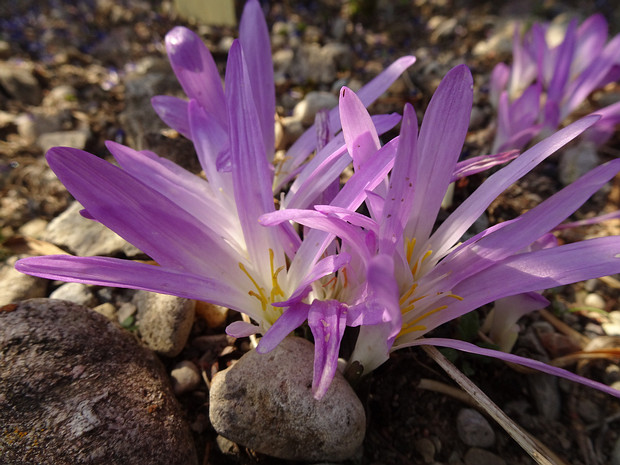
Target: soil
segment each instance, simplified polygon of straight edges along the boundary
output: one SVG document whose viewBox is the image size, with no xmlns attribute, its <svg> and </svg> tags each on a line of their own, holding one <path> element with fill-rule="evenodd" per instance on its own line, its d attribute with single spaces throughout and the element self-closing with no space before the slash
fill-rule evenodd
<svg viewBox="0 0 620 465">
<path fill-rule="evenodd" d="M 399 56 L 415 53 L 419 59 L 404 79 L 371 107 L 370 112 L 401 112 L 404 102 L 412 102 L 421 115 L 441 77 L 454 65 L 465 62 L 473 72 L 479 120 L 468 136 L 464 156 L 489 153 L 493 134 L 490 124 L 493 112 L 487 97 L 490 71 L 497 62 L 510 60 L 510 48 L 474 55 L 475 45 L 494 34 L 508 19 L 548 20 L 559 15 L 576 15 L 582 19 L 596 11 L 584 2 L 502 2 L 461 0 L 361 1 L 276 1 L 266 8 L 269 25 L 282 20 L 295 24 L 302 40 L 324 41 L 342 20 L 343 32 L 340 40 L 352 49 L 351 67 L 338 71 L 337 79 L 366 82 Z M 163 37 L 172 27 L 183 24 L 199 32 L 213 50 L 218 66 L 224 69 L 227 39 L 236 35 L 235 29 L 198 25 L 174 16 L 170 4 L 161 0 L 75 1 L 69 5 L 50 0 L 46 2 L 24 1 L 15 6 L 0 5 L 0 59 L 28 63 L 44 95 L 61 84 L 69 84 L 77 90 L 77 104 L 68 108 L 62 129 L 69 130 L 85 126 L 91 131 L 84 148 L 105 158 L 104 140 L 128 141 L 120 115 L 127 107 L 126 76 L 145 56 L 164 60 Z M 356 388 L 367 409 L 368 430 L 362 453 L 353 463 L 381 465 L 437 463 L 462 463 L 468 448 L 458 437 L 455 417 L 466 404 L 448 395 L 419 387 L 427 378 L 454 386 L 450 378 L 418 348 L 399 351 Z M 620 401 L 571 383 L 558 383 L 559 416 L 547 418 L 531 388 L 536 379 L 499 362 L 460 354 L 453 360 L 486 393 L 518 423 L 567 462 L 576 465 L 603 465 L 611 462 L 613 448 L 620 449 Z M 71 198 L 46 167 L 42 149 L 19 132 L 17 122 L 0 120 L 0 240 L 11 239 L 24 224 L 36 218 L 51 220 L 65 209 Z M 547 291 L 555 315 L 572 329 L 592 339 L 602 336 L 607 311 L 618 310 L 620 291 L 613 283 L 597 281 Z M 180 397 L 195 435 L 201 464 L 281 464 L 286 463 L 236 447 L 222 450 L 208 421 L 208 387 L 204 385 Z M 502 195 L 487 212 L 491 224 L 512 218 L 537 204 L 561 187 L 557 179 L 557 159 L 552 158 Z M 248 350 L 248 341 L 226 339 L 221 328 L 209 328 L 203 320 L 197 320 L 186 349 L 176 360 L 163 360 L 169 367 L 179 360 L 196 360 L 209 376 Z M 565 336 L 555 329 L 556 338 L 547 338 L 541 354 L 528 342 L 543 317 L 535 313 L 519 322 L 523 331 L 515 351 L 536 356 L 553 355 Z M 595 196 L 573 218 L 579 219 L 617 209 L 620 204 L 620 178 L 615 179 L 608 190 Z M 498 425 L 492 424 L 498 438 L 490 451 L 510 465 L 535 463 Z M 287 80 L 278 83 L 277 92 L 279 116 L 290 114 L 290 100 L 311 90 L 332 90 L 328 85 Z M 570 365 L 585 376 L 609 383 L 620 380 L 617 358 Z M 620 220 L 561 232 L 560 240 L 570 242 L 588 237 L 620 233 Z M 0 88 L 0 110 L 13 116 L 33 110 L 31 105 L 13 98 Z M 610 34 L 620 31 L 620 16 L 613 2 L 595 2 L 610 24 Z M 603 312 L 577 309 L 592 288 L 606 301 Z M 458 183 L 454 202 L 469 195 L 485 177 L 477 174 Z M 620 87 L 612 85 L 595 94 L 581 111 L 585 114 L 610 95 L 620 93 Z M 620 155 L 620 138 L 616 136 L 598 151 L 602 162 Z M 222 342 L 221 350 L 206 355 L 195 340 L 210 335 Z M 458 337 L 470 322 L 457 321 L 440 330 L 443 336 Z M 421 439 L 429 439 L 435 450 L 430 458 L 424 456 Z M 454 19 L 449 27 L 432 29 L 430 25 L 443 22 Z M 178 148 L 164 131 L 156 137 Z M 7 247 L 0 249 L 4 259 L 14 253 Z M 470 340 L 481 342 L 474 330 Z M 478 311 L 481 320 L 488 309 Z"/>
</svg>

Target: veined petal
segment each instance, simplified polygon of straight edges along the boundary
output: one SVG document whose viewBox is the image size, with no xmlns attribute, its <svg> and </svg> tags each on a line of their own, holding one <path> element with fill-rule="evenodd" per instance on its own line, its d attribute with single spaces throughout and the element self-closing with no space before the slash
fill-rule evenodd
<svg viewBox="0 0 620 465">
<path fill-rule="evenodd" d="M 577 41 L 576 48 L 571 70 L 571 75 L 576 76 L 580 73 L 592 63 L 603 49 L 608 36 L 608 25 L 603 15 L 599 14 L 593 14 L 584 21 L 579 27 L 577 33 Z"/>
<path fill-rule="evenodd" d="M 40 257 L 30 257 L 19 260 L 14 267 L 23 273 L 48 279 L 56 279 L 93 285 L 137 289 L 173 295 L 186 298 L 206 301 L 243 312 L 247 306 L 249 299 L 247 295 L 230 286 L 226 282 L 194 274 L 128 260 L 104 257 L 77 257 L 65 255 L 51 255 Z"/>
<path fill-rule="evenodd" d="M 230 157 L 230 145 L 228 132 L 217 121 L 211 114 L 207 113 L 201 105 L 195 100 L 190 100 L 188 107 L 188 116 L 191 136 L 201 165 L 209 182 L 213 187 L 214 190 L 222 190 L 232 196 L 232 180 L 230 173 L 218 171 L 218 161 L 222 156 L 226 156 Z"/>
<path fill-rule="evenodd" d="M 114 142 L 108 141 L 105 145 L 123 169 L 175 203 L 178 208 L 186 211 L 203 224 L 205 229 L 217 240 L 224 234 L 227 239 L 242 250 L 245 246 L 239 231 L 240 227 L 235 215 L 230 213 L 234 207 L 231 198 L 229 203 L 225 201 L 226 197 L 222 195 L 215 196 L 208 183 L 169 160 L 147 151 L 139 152 L 130 148 Z"/>
<path fill-rule="evenodd" d="M 343 170 L 351 161 L 344 143 L 344 137 L 342 132 L 336 136 L 307 163 L 298 175 L 286 194 L 282 203 L 282 208 L 306 208 L 311 206 L 311 202 L 315 199 L 334 181 L 338 181 Z M 392 129 L 401 119 L 400 115 L 396 114 L 378 115 L 372 117 L 372 121 L 380 135 Z"/>
<path fill-rule="evenodd" d="M 460 162 L 458 162 L 453 173 L 452 182 L 454 182 L 465 177 L 485 171 L 500 164 L 506 163 L 516 158 L 519 154 L 519 150 L 509 150 L 509 151 L 488 155 L 483 155 L 469 158 Z"/>
<path fill-rule="evenodd" d="M 177 131 L 181 134 L 191 140 L 191 132 L 189 126 L 189 122 L 187 114 L 188 101 L 172 96 L 160 95 L 152 98 L 151 101 L 151 105 L 160 118 L 169 126 Z"/>
<path fill-rule="evenodd" d="M 277 235 L 269 229 L 261 226 L 258 222 L 259 215 L 275 210 L 271 183 L 272 175 L 264 150 L 264 145 L 249 77 L 240 43 L 236 40 L 229 51 L 225 87 L 230 120 L 229 127 L 234 194 L 238 213 L 251 260 L 255 264 L 266 264 L 261 274 L 270 276 L 269 265 L 266 255 L 269 248 L 275 252 L 282 250 L 277 241 Z M 284 264 L 284 255 L 276 253 L 276 268 Z"/>
<path fill-rule="evenodd" d="M 315 346 L 313 383 L 314 398 L 320 399 L 325 395 L 337 370 L 339 349 L 346 325 L 346 305 L 336 301 L 325 301 L 315 300 L 311 305 L 308 315 L 308 324 L 314 336 Z"/>
<path fill-rule="evenodd" d="M 402 235 L 405 224 L 410 214 L 416 188 L 415 184 L 418 160 L 417 143 L 417 118 L 412 105 L 406 104 L 404 108 L 403 120 L 401 126 L 400 139 L 395 157 L 394 167 L 391 175 L 383 209 L 383 216 L 380 226 L 379 236 L 380 240 L 379 247 L 382 253 L 391 254 L 397 242 Z"/>
<path fill-rule="evenodd" d="M 552 366 L 539 361 L 499 351 L 479 347 L 467 342 L 450 339 L 438 338 L 430 338 L 413 341 L 400 347 L 428 345 L 451 348 L 466 352 L 495 358 L 534 369 L 538 371 L 567 379 L 601 391 L 611 395 L 620 399 L 620 390 L 614 388 L 592 380 L 579 376 L 564 369 Z"/>
<path fill-rule="evenodd" d="M 452 270 L 449 280 L 455 283 L 467 276 L 491 264 L 523 249 L 552 229 L 569 216 L 580 206 L 606 183 L 613 178 L 620 169 L 620 158 L 592 170 L 579 179 L 525 213 L 512 223 L 489 234 L 467 247 L 463 247 L 444 260 L 445 266 Z M 439 274 L 445 271 L 442 265 L 434 270 Z"/>
<path fill-rule="evenodd" d="M 333 201 L 332 205 L 355 211 L 365 199 L 366 192 L 374 189 L 387 175 L 393 164 L 398 140 L 398 136 L 386 144 L 357 172 L 346 183 Z M 318 260 L 334 237 L 334 233 L 315 230 L 311 230 L 308 234 L 299 248 L 288 272 L 295 274 L 305 275 L 308 271 Z"/>
<path fill-rule="evenodd" d="M 566 31 L 564 40 L 557 48 L 556 62 L 552 78 L 547 89 L 547 99 L 551 101 L 558 102 L 562 99 L 563 94 L 570 77 L 571 64 L 573 60 L 576 46 L 576 34 L 577 22 L 574 18 L 569 24 Z"/>
<path fill-rule="evenodd" d="M 162 266 L 202 274 L 207 267 L 220 271 L 223 276 L 231 276 L 230 265 L 234 260 L 230 250 L 223 250 L 221 241 L 214 240 L 209 234 L 203 224 L 172 201 L 123 170 L 91 154 L 77 149 L 58 147 L 48 150 L 47 157 L 49 165 L 66 187 L 93 217 L 147 254 Z"/>
<path fill-rule="evenodd" d="M 193 32 L 185 27 L 177 26 L 167 33 L 165 41 L 170 63 L 176 76 L 188 97 L 195 99 L 204 107 L 206 111 L 215 115 L 218 121 L 224 126 L 228 123 L 226 119 L 226 103 L 218 70 L 211 54 L 200 38 Z"/>
<path fill-rule="evenodd" d="M 267 331 L 261 339 L 256 349 L 257 352 L 263 354 L 272 350 L 287 336 L 298 327 L 302 325 L 307 318 L 310 309 L 310 305 L 302 302 L 297 302 L 291 304 Z"/>
<path fill-rule="evenodd" d="M 452 303 L 440 313 L 443 320 L 448 321 L 483 305 L 501 298 L 526 292 L 535 291 L 614 274 L 620 272 L 620 237 L 613 236 L 593 239 L 514 255 L 488 267 L 462 281 L 453 288 L 452 292 L 464 299 Z"/>
<path fill-rule="evenodd" d="M 339 107 L 340 113 L 340 118 L 345 141 L 349 153 L 353 159 L 354 169 L 356 170 L 380 148 L 380 143 L 377 132 L 369 114 L 362 102 L 353 91 L 344 86 L 340 91 Z"/>
<path fill-rule="evenodd" d="M 553 134 L 519 156 L 508 165 L 492 175 L 471 195 L 459 206 L 437 230 L 433 235 L 431 239 L 434 244 L 440 244 L 436 253 L 436 258 L 442 257 L 459 239 L 463 234 L 486 209 L 495 198 L 509 186 L 526 174 L 543 160 L 581 133 L 597 121 L 597 116 L 588 116 L 577 121 Z"/>
<path fill-rule="evenodd" d="M 275 112 L 275 89 L 270 39 L 267 25 L 258 0 L 248 0 L 244 7 L 239 27 L 239 40 L 243 49 L 249 74 L 252 78 L 250 83 L 255 102 L 262 133 L 266 156 L 270 162 L 273 156 L 275 144 L 275 126 L 274 122 Z"/>
<path fill-rule="evenodd" d="M 406 56 L 398 59 L 382 72 L 357 92 L 358 97 L 367 108 L 372 103 L 390 87 L 406 69 L 414 63 L 416 58 L 412 56 Z M 316 144 L 316 130 L 313 126 L 306 131 L 288 150 L 286 156 L 289 159 L 283 165 L 281 173 L 275 183 L 275 190 L 280 190 L 294 175 L 298 167 L 302 164 L 315 148 Z M 339 108 L 337 107 L 330 111 L 329 118 L 331 134 L 335 134 L 340 128 Z"/>
<path fill-rule="evenodd" d="M 444 78 L 432 98 L 422 122 L 418 140 L 417 174 L 414 182 L 416 191 L 412 207 L 415 214 L 406 224 L 405 235 L 411 238 L 425 239 L 429 237 L 457 161 L 460 155 L 468 128 L 473 98 L 473 79 L 467 67 L 462 64 L 451 70 Z"/>
</svg>

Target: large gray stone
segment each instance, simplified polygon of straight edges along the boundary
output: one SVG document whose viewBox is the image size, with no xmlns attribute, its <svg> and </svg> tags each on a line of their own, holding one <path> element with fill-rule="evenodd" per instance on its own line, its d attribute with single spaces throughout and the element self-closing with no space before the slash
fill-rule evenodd
<svg viewBox="0 0 620 465">
<path fill-rule="evenodd" d="M 255 351 L 248 352 L 233 366 L 217 374 L 213 379 L 210 391 L 210 419 L 217 432 L 226 438 L 262 453 L 289 460 L 321 461 L 341 461 L 351 458 L 360 448 L 365 434 L 365 414 L 362 404 L 350 386 L 341 374 L 337 373 L 326 395 L 320 400 L 314 399 L 311 388 L 313 369 L 314 347 L 308 340 L 289 336 L 272 351 L 266 354 L 260 354 Z"/>
<path fill-rule="evenodd" d="M 44 299 L 34 299 L 0 308 L 0 453 L 2 465 L 34 464 L 41 465 L 159 465 L 196 465 L 197 461 L 191 434 L 172 392 L 164 368 L 152 352 L 140 346 L 133 336 L 90 309 L 64 301 Z"/>
</svg>

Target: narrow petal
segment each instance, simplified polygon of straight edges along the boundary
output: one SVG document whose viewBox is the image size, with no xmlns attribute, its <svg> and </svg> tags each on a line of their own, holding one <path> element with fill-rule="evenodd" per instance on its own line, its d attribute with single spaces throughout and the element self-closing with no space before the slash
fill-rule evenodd
<svg viewBox="0 0 620 465">
<path fill-rule="evenodd" d="M 369 114 L 365 107 L 359 98 L 355 93 L 345 86 L 340 91 L 339 106 L 341 123 L 345 141 L 349 153 L 353 159 L 354 169 L 356 170 L 380 148 L 380 143 L 377 132 Z"/>
<path fill-rule="evenodd" d="M 516 158 L 519 154 L 519 150 L 509 150 L 509 151 L 488 155 L 483 155 L 469 158 L 457 163 L 451 181 L 454 182 L 465 177 L 485 171 L 500 164 L 506 163 Z"/>
<path fill-rule="evenodd" d="M 188 116 L 191 136 L 201 165 L 209 182 L 215 190 L 221 189 L 230 194 L 232 186 L 230 174 L 221 172 L 218 168 L 218 160 L 225 156 L 230 157 L 230 148 L 228 132 L 219 124 L 213 116 L 206 112 L 202 106 L 195 100 L 190 100 L 188 107 Z"/>
<path fill-rule="evenodd" d="M 470 343 L 451 339 L 437 338 L 430 338 L 413 341 L 401 347 L 424 345 L 430 345 L 455 349 L 469 353 L 491 357 L 524 366 L 548 374 L 561 377 L 601 391 L 620 399 L 620 390 L 614 388 L 601 383 L 579 376 L 564 369 L 552 366 L 539 361 L 507 353 L 489 349 L 482 348 Z"/>
<path fill-rule="evenodd" d="M 30 257 L 19 260 L 14 267 L 23 273 L 48 279 L 82 283 L 93 285 L 137 289 L 204 301 L 241 311 L 246 308 L 249 300 L 248 296 L 225 282 L 175 270 L 128 260 L 104 257 L 76 257 L 65 255 L 52 255 L 40 257 Z"/>
<path fill-rule="evenodd" d="M 239 217 L 251 260 L 254 264 L 269 263 L 266 257 L 267 249 L 281 250 L 277 245 L 276 234 L 258 224 L 258 216 L 275 210 L 272 189 L 272 174 L 264 150 L 263 140 L 249 77 L 240 43 L 235 40 L 229 52 L 226 77 L 226 94 L 230 118 L 229 127 L 234 194 Z M 283 265 L 284 257 L 276 256 L 277 266 Z M 269 275 L 268 266 L 262 274 Z"/>
<path fill-rule="evenodd" d="M 225 276 L 232 276 L 228 266 L 234 260 L 230 250 L 222 250 L 222 242 L 213 239 L 201 222 L 166 197 L 118 167 L 84 151 L 63 147 L 56 147 L 47 152 L 47 158 L 49 165 L 66 187 L 93 217 L 147 254 L 163 266 L 202 274 L 207 266 L 220 272 Z"/>
<path fill-rule="evenodd" d="M 557 48 L 557 59 L 552 77 L 547 90 L 547 99 L 551 101 L 558 102 L 562 99 L 563 94 L 570 77 L 570 69 L 574 56 L 576 44 L 576 34 L 577 22 L 574 18 L 569 24 L 566 31 L 564 40 Z"/>
<path fill-rule="evenodd" d="M 351 161 L 344 143 L 344 138 L 342 132 L 336 136 L 307 163 L 298 175 L 286 194 L 281 208 L 308 208 L 317 197 L 334 181 L 339 182 L 339 177 L 343 170 Z M 401 119 L 400 115 L 396 114 L 372 116 L 372 121 L 380 135 L 392 129 Z"/>
<path fill-rule="evenodd" d="M 239 39 L 243 49 L 249 74 L 252 78 L 250 83 L 256 106 L 263 137 L 265 152 L 270 162 L 273 156 L 275 144 L 275 89 L 270 39 L 267 25 L 258 0 L 248 0 L 244 7 L 239 27 Z"/>
<path fill-rule="evenodd" d="M 188 101 L 172 96 L 160 95 L 152 98 L 151 101 L 151 105 L 160 118 L 170 127 L 189 139 L 191 139 L 191 132 L 189 126 L 189 122 L 187 114 Z"/>
<path fill-rule="evenodd" d="M 418 162 L 417 141 L 417 118 L 412 105 L 405 104 L 399 143 L 391 176 L 389 182 L 388 190 L 386 195 L 379 235 L 380 239 L 380 249 L 382 253 L 391 254 L 402 235 L 405 224 L 410 214 L 415 194 L 415 182 Z"/>
<path fill-rule="evenodd" d="M 462 149 L 469 122 L 473 98 L 473 79 L 470 72 L 466 66 L 460 65 L 451 70 L 444 78 L 432 98 L 421 125 L 417 149 L 419 156 L 417 160 L 417 173 L 415 181 L 416 195 L 413 201 L 412 210 L 416 213 L 406 225 L 405 235 L 410 238 L 417 237 L 419 241 L 428 238 L 433 226 Z"/>
<path fill-rule="evenodd" d="M 267 331 L 261 339 L 256 349 L 257 352 L 263 354 L 272 350 L 287 336 L 294 330 L 303 324 L 307 317 L 310 309 L 310 305 L 302 302 L 291 304 Z"/>
<path fill-rule="evenodd" d="M 340 344 L 346 325 L 346 306 L 338 301 L 323 301 L 315 300 L 312 304 L 308 316 L 308 324 L 314 337 L 315 345 L 313 384 L 314 397 L 319 400 L 325 395 L 335 375 L 337 369 Z"/>
<path fill-rule="evenodd" d="M 170 63 L 176 76 L 188 97 L 195 99 L 202 105 L 207 112 L 212 113 L 224 127 L 227 123 L 226 116 L 226 103 L 218 70 L 211 54 L 200 38 L 193 32 L 185 27 L 177 26 L 167 33 L 165 41 Z"/>
<path fill-rule="evenodd" d="M 547 199 L 537 206 L 522 215 L 510 224 L 489 234 L 467 247 L 461 248 L 445 260 L 445 265 L 453 271 L 449 279 L 453 282 L 457 282 L 464 277 L 510 255 L 518 252 L 552 229 L 569 216 L 606 183 L 613 178 L 620 169 L 620 160 L 616 159 L 592 170 L 573 183 Z M 446 271 L 439 271 L 444 267 L 437 267 L 435 271 L 439 274 Z"/>
<path fill-rule="evenodd" d="M 226 333 L 231 336 L 236 338 L 247 337 L 259 333 L 261 329 L 259 326 L 243 321 L 235 321 L 226 327 Z"/>
<path fill-rule="evenodd" d="M 453 288 L 452 292 L 464 299 L 450 304 L 448 308 L 440 312 L 442 321 L 448 321 L 483 305 L 501 298 L 526 292 L 535 291 L 614 274 L 620 272 L 620 237 L 613 236 L 592 239 L 570 244 L 515 255 L 488 267 L 464 280 Z"/>
<path fill-rule="evenodd" d="M 398 59 L 356 93 L 366 108 L 370 105 L 390 87 L 400 76 L 405 70 L 415 62 L 416 58 L 412 56 L 406 56 Z M 316 129 L 311 127 L 291 146 L 286 155 L 289 161 L 285 162 L 281 174 L 276 181 L 276 190 L 280 190 L 293 177 L 296 170 L 314 150 L 316 145 Z M 335 134 L 340 128 L 340 120 L 338 106 L 330 111 L 329 118 L 331 134 Z"/>
<path fill-rule="evenodd" d="M 588 116 L 577 121 L 553 134 L 519 156 L 507 166 L 492 175 L 471 195 L 459 206 L 437 230 L 433 235 L 431 239 L 434 244 L 441 244 L 436 253 L 436 257 L 442 257 L 485 210 L 498 195 L 561 147 L 576 137 L 597 121 L 598 116 Z"/>
<path fill-rule="evenodd" d="M 603 48 L 608 37 L 608 26 L 607 22 L 602 14 L 593 14 L 584 21 L 579 27 L 577 34 L 577 44 L 574 58 L 572 64 L 571 75 L 575 76 L 582 72 L 599 55 Z"/>
</svg>

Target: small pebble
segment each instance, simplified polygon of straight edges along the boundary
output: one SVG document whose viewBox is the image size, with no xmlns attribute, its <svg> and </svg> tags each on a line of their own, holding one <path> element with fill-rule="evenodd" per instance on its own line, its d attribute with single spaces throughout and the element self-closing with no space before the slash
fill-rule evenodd
<svg viewBox="0 0 620 465">
<path fill-rule="evenodd" d="M 484 447 L 489 447 L 493 445 L 495 441 L 495 434 L 489 423 L 484 416 L 475 410 L 466 408 L 460 410 L 457 416 L 457 431 L 459 436 L 464 443 L 469 446 Z"/>
<path fill-rule="evenodd" d="M 584 302 L 584 304 L 589 307 L 592 307 L 600 309 L 604 309 L 606 304 L 605 305 L 605 300 L 599 295 L 594 293 L 590 293 L 585 297 Z"/>
<path fill-rule="evenodd" d="M 466 453 L 464 459 L 465 465 L 506 465 L 504 459 L 489 451 L 475 447 L 471 447 Z"/>
<path fill-rule="evenodd" d="M 425 463 L 431 463 L 434 461 L 434 457 L 436 452 L 435 446 L 431 440 L 427 438 L 422 438 L 415 441 L 414 446 L 416 450 L 422 457 Z"/>
<path fill-rule="evenodd" d="M 104 315 L 108 320 L 113 321 L 117 321 L 117 311 L 116 307 L 112 304 L 107 302 L 93 308 L 93 310 L 100 314 Z"/>
<path fill-rule="evenodd" d="M 179 395 L 194 390 L 200 384 L 201 378 L 199 371 L 195 364 L 190 361 L 183 361 L 175 365 L 175 366 L 171 373 L 171 377 L 173 386 L 173 390 L 176 395 Z"/>
<path fill-rule="evenodd" d="M 96 299 L 89 286 L 81 283 L 65 283 L 52 292 L 49 297 L 52 299 L 64 300 L 89 307 L 96 305 Z"/>
</svg>

